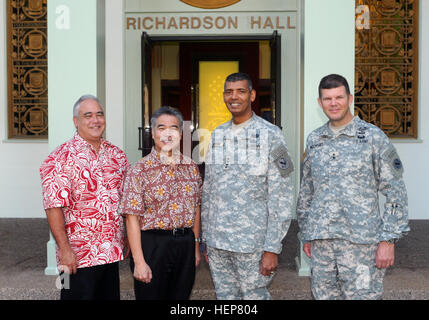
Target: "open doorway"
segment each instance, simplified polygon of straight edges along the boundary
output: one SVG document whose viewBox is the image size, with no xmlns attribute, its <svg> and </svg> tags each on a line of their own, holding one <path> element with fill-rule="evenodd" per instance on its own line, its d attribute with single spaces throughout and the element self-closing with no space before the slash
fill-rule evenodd
<svg viewBox="0 0 429 320">
<path fill-rule="evenodd" d="M 150 118 L 153 112 L 160 107 L 167 105 L 179 109 L 183 115 L 187 125 L 183 130 L 192 133 L 198 129 L 205 129 L 209 132 L 219 125 L 229 120 L 230 115 L 225 106 L 222 97 L 224 80 L 228 74 L 239 71 L 249 73 L 257 94 L 256 100 L 252 105 L 254 112 L 268 121 L 280 126 L 280 103 L 281 99 L 280 66 L 281 37 L 276 31 L 270 35 L 246 36 L 162 36 L 152 37 L 143 31 L 141 42 L 142 62 L 142 125 L 139 129 L 139 148 L 144 156 L 151 152 L 152 142 L 150 130 Z"/>
</svg>

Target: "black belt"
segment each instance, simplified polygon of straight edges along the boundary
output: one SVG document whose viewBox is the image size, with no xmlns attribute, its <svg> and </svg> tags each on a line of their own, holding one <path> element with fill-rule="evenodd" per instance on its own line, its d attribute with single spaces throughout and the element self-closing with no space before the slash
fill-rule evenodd
<svg viewBox="0 0 429 320">
<path fill-rule="evenodd" d="M 189 228 L 175 228 L 170 230 L 158 229 L 153 229 L 141 231 L 144 232 L 161 234 L 166 234 L 176 236 L 182 236 L 190 232 L 192 230 Z"/>
</svg>

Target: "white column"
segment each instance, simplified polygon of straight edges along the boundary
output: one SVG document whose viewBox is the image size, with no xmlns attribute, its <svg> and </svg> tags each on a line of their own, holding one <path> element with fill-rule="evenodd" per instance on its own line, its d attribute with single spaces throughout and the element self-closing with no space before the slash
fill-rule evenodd
<svg viewBox="0 0 429 320">
<path fill-rule="evenodd" d="M 105 83 L 104 56 L 104 1 L 100 0 L 48 0 L 48 67 L 49 71 L 48 80 L 49 94 L 48 98 L 49 116 L 49 147 L 51 151 L 72 137 L 75 130 L 72 120 L 72 109 L 76 100 L 83 94 L 92 94 L 97 96 L 104 102 Z M 47 267 L 44 274 L 51 275 L 57 274 L 55 254 L 56 243 L 51 234 L 47 247 Z"/>
<path fill-rule="evenodd" d="M 350 88 L 354 88 L 355 30 L 355 0 L 301 0 L 303 4 L 303 47 L 303 100 L 303 107 L 301 155 L 304 151 L 306 138 L 310 132 L 324 124 L 327 120 L 317 102 L 319 81 L 326 75 L 333 73 L 341 74 L 348 80 Z M 299 238 L 300 253 L 296 260 L 299 276 L 306 276 L 310 274 L 308 259 L 302 250 L 302 244 Z"/>
<path fill-rule="evenodd" d="M 124 46 L 124 1 L 112 0 L 105 0 L 105 13 L 106 11 L 105 34 L 106 82 L 106 120 L 107 124 L 106 133 L 106 139 L 123 150 L 125 145 L 124 126 L 125 96 L 125 69 Z"/>
</svg>

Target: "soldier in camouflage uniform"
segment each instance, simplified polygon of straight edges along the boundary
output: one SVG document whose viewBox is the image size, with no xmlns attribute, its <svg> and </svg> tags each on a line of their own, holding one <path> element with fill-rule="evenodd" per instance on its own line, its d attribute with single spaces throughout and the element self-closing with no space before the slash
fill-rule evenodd
<svg viewBox="0 0 429 320">
<path fill-rule="evenodd" d="M 307 140 L 302 178 L 297 207 L 297 217 L 300 228 L 305 253 L 311 258 L 312 292 L 315 299 L 380 299 L 383 292 L 383 280 L 386 268 L 394 264 L 394 243 L 409 231 L 407 199 L 406 189 L 402 178 L 403 168 L 396 150 L 383 131 L 351 114 L 350 107 L 353 101 L 346 79 L 338 75 L 330 75 L 323 78 L 319 86 L 319 103 L 329 120 L 326 124 L 310 133 Z M 387 198 L 381 215 L 379 211 L 379 191 Z"/>
<path fill-rule="evenodd" d="M 291 174 L 293 167 L 282 132 L 279 128 L 252 113 L 251 104 L 257 95 L 247 74 L 237 73 L 227 77 L 223 94 L 225 103 L 232 115 L 232 120 L 220 126 L 213 131 L 209 148 L 206 158 L 206 167 L 202 203 L 202 230 L 203 240 L 206 244 L 210 268 L 218 299 L 271 299 L 268 288 L 278 264 L 278 255 L 282 248 L 282 240 L 286 234 L 292 217 L 293 197 L 293 186 Z"/>
</svg>

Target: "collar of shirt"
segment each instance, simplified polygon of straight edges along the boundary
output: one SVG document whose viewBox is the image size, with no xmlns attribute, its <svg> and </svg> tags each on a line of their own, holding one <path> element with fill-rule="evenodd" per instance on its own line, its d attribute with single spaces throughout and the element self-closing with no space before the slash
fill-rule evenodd
<svg viewBox="0 0 429 320">
<path fill-rule="evenodd" d="M 172 157 L 163 157 L 153 146 L 150 154 L 151 160 L 160 165 L 168 166 L 181 164 L 184 162 L 184 158 L 182 154 L 178 150 L 174 152 Z"/>
<path fill-rule="evenodd" d="M 231 130 L 234 134 L 234 130 L 236 130 L 236 132 L 240 132 L 243 131 L 239 129 L 241 129 L 245 130 L 249 128 L 252 128 L 257 121 L 258 121 L 257 116 L 252 110 L 252 117 L 244 122 L 244 123 L 237 125 L 234 124 L 232 118 L 230 121 L 226 122 L 225 126 L 222 128 L 225 130 Z M 239 127 L 238 130 L 233 128 L 235 127 L 233 126 Z M 244 125 L 243 126 L 243 127 L 240 126 Z"/>
<path fill-rule="evenodd" d="M 254 118 L 254 113 L 252 113 L 252 117 L 245 121 L 245 122 L 239 124 L 235 124 L 232 119 L 231 122 L 231 129 L 233 133 L 234 134 L 236 135 L 237 134 L 248 127 L 250 127 L 249 126 Z"/>
<path fill-rule="evenodd" d="M 76 130 L 72 140 L 74 145 L 78 148 L 81 149 L 87 148 L 87 149 L 91 150 L 97 154 L 97 152 L 94 147 L 80 136 Z M 105 148 L 108 144 L 108 143 L 102 136 L 100 139 L 100 149 L 98 153 L 101 153 Z"/>
<path fill-rule="evenodd" d="M 359 123 L 361 120 L 358 116 L 354 116 L 354 118 L 345 127 L 337 133 L 335 133 L 331 130 L 329 124 L 329 120 L 322 128 L 321 136 L 324 137 L 328 138 L 332 138 L 336 137 L 340 135 L 346 135 L 351 137 L 356 136 L 356 132 L 358 127 L 359 127 Z"/>
</svg>

